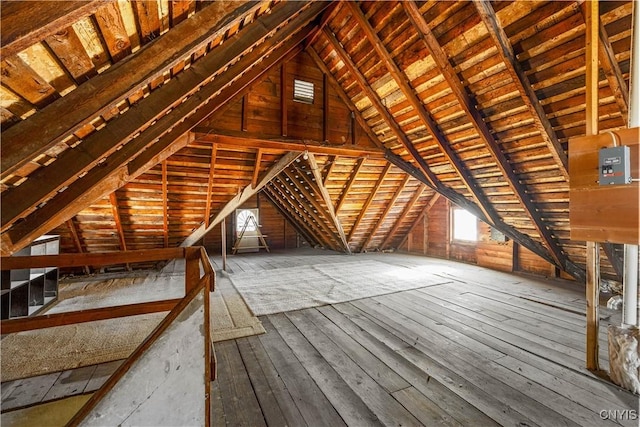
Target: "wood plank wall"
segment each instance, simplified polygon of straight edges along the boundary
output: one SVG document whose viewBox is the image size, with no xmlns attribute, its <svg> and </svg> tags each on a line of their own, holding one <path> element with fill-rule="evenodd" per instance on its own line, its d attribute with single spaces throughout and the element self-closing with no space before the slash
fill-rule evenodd
<svg viewBox="0 0 640 427">
<path fill-rule="evenodd" d="M 516 258 L 514 263 L 514 254 L 513 241 L 499 242 L 491 239 L 491 226 L 479 221 L 478 227 L 480 240 L 476 243 L 450 241 L 450 215 L 451 203 L 444 198 L 440 198 L 425 216 L 422 223 L 417 223 L 398 250 L 403 252 L 449 259 L 470 263 L 502 271 L 518 271 L 546 276 L 555 276 L 555 267 L 527 249 L 519 246 L 516 252 Z M 571 278 L 563 274 L 562 278 Z"/>
</svg>

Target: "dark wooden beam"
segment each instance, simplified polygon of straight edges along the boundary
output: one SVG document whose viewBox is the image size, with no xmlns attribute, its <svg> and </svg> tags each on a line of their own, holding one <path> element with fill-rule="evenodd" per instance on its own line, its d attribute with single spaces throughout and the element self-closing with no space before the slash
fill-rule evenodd
<svg viewBox="0 0 640 427">
<path fill-rule="evenodd" d="M 352 146 L 354 145 L 326 145 L 319 141 L 292 139 L 278 140 L 280 139 L 261 139 L 259 137 L 231 131 L 221 131 L 217 130 L 214 132 L 209 131 L 205 128 L 196 128 L 194 135 L 196 141 L 205 142 L 213 142 L 219 145 L 248 148 L 257 150 L 259 149 L 266 153 L 280 154 L 290 151 L 308 151 L 309 153 L 318 154 L 333 155 L 345 157 L 350 157 L 375 158 L 380 159 L 384 158 L 384 151 L 375 148 Z"/>
<path fill-rule="evenodd" d="M 387 176 L 391 168 L 392 164 L 388 163 L 384 168 L 379 178 L 360 211 L 360 213 L 356 219 L 351 229 L 347 240 L 350 242 L 357 229 L 365 215 L 369 207 L 375 198 L 383 182 Z"/>
<path fill-rule="evenodd" d="M 481 189 L 467 168 L 444 135 L 435 121 L 411 86 L 408 78 L 391 57 L 378 35 L 361 10 L 356 2 L 348 2 L 350 8 L 355 19 L 394 80 L 407 100 L 411 105 L 443 153 L 473 197 L 479 207 L 492 222 L 500 220 L 483 193 Z"/>
<path fill-rule="evenodd" d="M 520 94 L 525 105 L 531 113 L 535 124 L 560 170 L 561 174 L 568 180 L 568 157 L 559 141 L 529 80 L 516 57 L 508 37 L 501 26 L 489 1 L 483 0 L 474 0 L 475 7 L 495 44 L 505 66 Z"/>
<path fill-rule="evenodd" d="M 459 77 L 450 63 L 448 57 L 440 45 L 414 2 L 403 2 L 404 7 L 435 62 L 455 95 L 461 107 L 465 112 L 493 158 L 509 186 L 527 214 L 543 242 L 550 252 L 555 264 L 566 270 L 566 265 L 569 260 L 550 229 L 544 222 L 539 213 L 526 188 L 521 182 L 499 145 L 484 119 L 476 107 L 476 103 L 472 96 L 467 92 Z M 488 212 L 492 225 L 504 222 L 493 209 Z"/>
<path fill-rule="evenodd" d="M 24 213 L 32 209 L 54 194 L 61 188 L 92 168 L 102 159 L 116 151 L 122 144 L 126 145 L 142 131 L 151 126 L 156 129 L 161 128 L 160 120 L 179 107 L 174 107 L 185 97 L 210 81 L 212 76 L 223 72 L 240 57 L 250 50 L 268 52 L 272 50 L 274 43 L 283 42 L 282 36 L 292 34 L 294 28 L 287 26 L 278 32 L 280 37 L 273 37 L 267 42 L 262 43 L 266 37 L 282 24 L 282 20 L 292 19 L 297 13 L 300 7 L 288 7 L 281 13 L 273 13 L 263 20 L 259 19 L 257 25 L 251 25 L 245 29 L 244 37 L 233 43 L 225 43 L 181 73 L 179 79 L 172 79 L 133 106 L 118 119 L 107 123 L 104 128 L 89 135 L 85 140 L 72 150 L 66 150 L 51 165 L 38 169 L 19 188 L 13 188 L 2 193 L 3 210 L 1 214 L 3 231 Z M 322 8 L 313 5 L 306 10 L 307 21 L 312 19 Z M 199 90 L 204 92 L 208 86 L 217 87 L 216 80 Z M 170 130 L 173 124 L 165 121 L 165 131 Z M 208 98 L 204 97 L 198 106 L 203 106 Z M 189 99 L 201 97 L 192 95 Z"/>
<path fill-rule="evenodd" d="M 200 90 L 199 95 L 188 99 L 158 121 L 141 135 L 107 158 L 100 168 L 94 168 L 81 179 L 74 182 L 63 192 L 56 195 L 54 204 L 50 202 L 7 232 L 2 234 L 2 254 L 10 254 L 29 243 L 33 239 L 51 230 L 95 201 L 108 194 L 157 164 L 187 144 L 190 136 L 189 131 L 204 119 L 248 87 L 283 59 L 300 51 L 299 45 L 311 32 L 312 27 L 306 27 L 290 37 L 295 28 L 290 26 L 288 31 L 277 33 L 271 40 L 272 44 L 264 47 L 260 46 L 242 58 L 228 71 Z M 311 15 L 305 14 L 301 21 L 303 23 L 311 19 Z M 251 66 L 261 59 L 259 68 Z M 200 108 L 208 102 L 208 108 Z"/>
<path fill-rule="evenodd" d="M 380 246 L 381 249 L 384 249 L 395 235 L 402 224 L 424 192 L 426 187 L 420 183 L 414 194 L 403 210 L 402 214 L 398 218 L 393 226 Z"/>
<path fill-rule="evenodd" d="M 388 201 L 385 209 L 378 219 L 376 223 L 361 248 L 361 252 L 363 252 L 374 237 L 378 230 L 386 219 L 389 213 L 395 206 L 395 204 L 398 198 L 404 190 L 410 179 L 410 175 L 405 175 L 404 179 L 392 197 L 390 201 Z"/>
<path fill-rule="evenodd" d="M 359 70 L 349 55 L 336 38 L 326 27 L 323 33 L 339 57 L 345 65 L 347 69 L 357 82 L 360 88 L 372 103 L 374 108 L 383 119 L 391 131 L 401 144 L 410 154 L 412 158 L 430 182 L 432 186 L 436 187 L 439 182 L 437 178 L 411 141 L 402 130 L 386 107 L 383 104 L 379 96 L 371 87 L 365 77 Z"/>
<path fill-rule="evenodd" d="M 238 7 L 234 2 L 222 3 L 204 9 L 143 49 L 128 61 L 110 68 L 104 72 L 44 109 L 3 132 L 0 163 L 1 174 L 2 178 L 14 172 L 22 166 L 99 116 L 106 114 L 122 101 L 128 98 L 182 61 L 193 52 L 206 47 L 216 38 L 224 35 L 235 19 L 255 13 L 259 8 L 259 4 L 249 4 Z M 94 1 L 89 3 L 77 2 L 64 2 L 74 4 L 73 9 L 83 5 L 90 7 L 91 13 L 105 3 Z M 38 15 L 46 19 L 47 14 L 41 16 L 40 7 L 52 7 L 57 10 L 59 2 L 42 2 L 38 8 Z M 34 9 L 31 2 L 18 2 L 22 9 Z M 5 5 L 3 1 L 3 26 L 2 37 L 9 36 L 5 31 Z M 34 22 L 23 23 L 28 28 L 36 28 Z M 65 20 L 66 26 L 56 27 L 55 31 L 71 24 Z M 220 51 L 221 46 L 210 52 Z M 212 22 L 217 24 L 211 28 Z M 2 58 L 6 57 L 3 51 Z"/>
<path fill-rule="evenodd" d="M 92 14 L 98 9 L 113 0 L 68 1 L 40 2 L 35 8 L 33 3 L 19 0 L 2 2 L 2 27 L 0 56 L 4 58 L 15 54 L 25 49 L 49 36 L 54 34 L 83 18 Z"/>
</svg>

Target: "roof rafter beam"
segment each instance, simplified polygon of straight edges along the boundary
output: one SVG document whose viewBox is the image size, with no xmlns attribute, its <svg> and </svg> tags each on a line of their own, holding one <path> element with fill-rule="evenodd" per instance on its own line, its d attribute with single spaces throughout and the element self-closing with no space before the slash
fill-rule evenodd
<svg viewBox="0 0 640 427">
<path fill-rule="evenodd" d="M 270 181 L 287 167 L 302 154 L 299 152 L 290 152 L 281 157 L 268 171 L 255 188 L 250 183 L 226 204 L 207 225 L 206 227 L 204 223 L 190 234 L 179 246 L 184 247 L 192 246 L 205 236 L 209 232 L 219 223 L 244 203 L 251 197 L 257 193 Z"/>
<path fill-rule="evenodd" d="M 480 0 L 474 0 L 474 4 L 478 13 L 495 44 L 505 66 L 520 94 L 525 105 L 531 113 L 535 124 L 556 162 L 563 176 L 568 180 L 568 158 L 551 125 L 537 96 L 516 57 L 508 37 L 499 23 L 492 6 L 488 1 Z M 407 10 L 417 8 L 413 5 L 407 5 Z"/>
<path fill-rule="evenodd" d="M 348 195 L 360 172 L 364 165 L 365 159 L 361 159 L 363 158 L 357 160 L 356 164 L 352 173 L 349 178 L 339 199 L 336 205 L 336 210 L 335 208 L 336 213 L 340 211 L 343 205 L 346 200 Z"/>
<path fill-rule="evenodd" d="M 281 153 L 287 151 L 307 151 L 314 154 L 329 155 L 348 157 L 384 158 L 384 151 L 375 148 L 359 147 L 348 144 L 338 146 L 336 145 L 325 145 L 318 141 L 291 139 L 263 139 L 246 135 L 245 133 L 217 130 L 210 132 L 203 128 L 196 128 L 194 134 L 196 141 L 213 142 L 220 145 L 232 146 L 263 150 L 263 153 Z"/>
<path fill-rule="evenodd" d="M 109 68 L 104 72 L 53 103 L 50 107 L 40 110 L 27 119 L 3 132 L 2 157 L 0 161 L 2 178 L 11 173 L 52 146 L 60 142 L 97 117 L 110 111 L 120 103 L 181 62 L 194 51 L 206 47 L 216 38 L 224 34 L 238 16 L 254 14 L 260 9 L 259 3 L 249 4 L 236 9 L 236 5 L 231 3 L 227 6 L 217 6 L 204 9 L 143 49 L 130 60 Z M 58 10 L 61 2 L 48 2 L 41 5 L 52 5 Z M 3 39 L 5 30 L 4 19 L 5 5 L 3 5 Z M 26 7 L 33 8 L 29 2 L 23 2 Z M 213 28 L 209 27 L 211 22 L 219 23 Z M 88 4 L 105 5 L 94 1 Z M 33 26 L 33 22 L 29 22 L 28 26 Z"/>
<path fill-rule="evenodd" d="M 280 213 L 291 226 L 311 245 L 313 245 L 318 242 L 309 231 L 304 224 L 299 223 L 282 205 L 283 202 L 279 200 L 276 196 L 272 194 L 270 188 L 270 184 L 265 186 L 261 192 L 269 201 Z"/>
<path fill-rule="evenodd" d="M 298 194 L 290 189 L 286 181 L 280 177 L 276 177 L 271 183 L 270 190 L 278 194 L 280 198 L 288 204 L 293 211 L 292 214 L 297 215 L 303 223 L 309 224 L 310 232 L 323 246 L 334 250 L 338 250 L 331 238 L 333 232 L 327 228 L 325 224 L 307 208 L 303 200 L 300 199 Z"/>
<path fill-rule="evenodd" d="M 81 254 L 84 252 L 80 238 L 79 232 L 73 218 L 72 218 L 68 220 L 67 219 L 66 224 L 71 234 L 71 236 L 77 251 Z M 90 269 L 88 265 L 83 266 L 83 270 L 86 275 L 90 275 Z"/>
<path fill-rule="evenodd" d="M 433 118 L 408 82 L 408 78 L 391 57 L 378 35 L 365 16 L 357 3 L 353 2 L 348 2 L 353 15 L 360 27 L 365 33 L 367 39 L 373 47 L 405 97 L 442 151 L 446 159 L 452 166 L 479 206 L 492 223 L 500 219 L 494 211 L 475 180 L 465 165 L 453 149 Z"/>
<path fill-rule="evenodd" d="M 353 226 L 350 231 L 348 238 L 348 241 L 351 241 L 353 236 L 365 215 L 369 207 L 375 198 L 383 182 L 387 176 L 390 170 L 392 165 L 391 163 L 387 163 L 383 170 L 383 171 L 366 201 L 361 210 Z"/>
<path fill-rule="evenodd" d="M 279 31 L 272 39 L 272 46 L 268 49 L 255 49 L 241 59 L 228 70 L 200 91 L 199 96 L 191 97 L 155 123 L 161 127 L 153 126 L 138 137 L 111 155 L 102 163 L 105 167 L 93 168 L 82 178 L 70 184 L 68 188 L 35 212 L 1 236 L 2 242 L 1 248 L 4 255 L 9 255 L 25 246 L 34 239 L 48 232 L 83 209 L 130 181 L 187 145 L 191 137 L 190 130 L 212 113 L 226 105 L 228 101 L 248 87 L 266 73 L 271 67 L 301 51 L 300 43 L 312 32 L 312 26 L 307 26 L 291 37 L 286 33 L 281 36 Z M 260 66 L 252 67 L 256 62 L 260 62 Z M 208 103 L 208 108 L 201 108 Z"/>
<path fill-rule="evenodd" d="M 404 8 L 425 44 L 436 64 L 448 83 L 460 105 L 470 119 L 474 127 L 485 144 L 510 187 L 524 209 L 542 240 L 550 252 L 555 264 L 566 270 L 566 264 L 569 260 L 561 248 L 548 226 L 544 222 L 539 214 L 535 205 L 528 195 L 525 187 L 520 181 L 505 155 L 500 148 L 495 138 L 476 107 L 476 103 L 468 93 L 449 61 L 447 56 L 413 1 L 403 3 Z M 492 222 L 496 225 L 502 221 L 492 209 Z"/>
<path fill-rule="evenodd" d="M 361 89 L 371 102 L 374 108 L 384 120 L 391 131 L 402 145 L 406 149 L 430 182 L 430 186 L 436 187 L 441 186 L 436 176 L 430 169 L 426 162 L 387 109 L 383 104 L 378 94 L 371 88 L 363 74 L 359 70 L 349 55 L 334 35 L 325 27 L 323 31 L 329 42 L 358 84 Z M 350 5 L 350 2 L 345 3 Z"/>
<path fill-rule="evenodd" d="M 361 249 L 361 252 L 365 250 L 368 245 L 374 237 L 380 227 L 386 219 L 391 209 L 393 209 L 396 202 L 399 197 L 404 190 L 410 179 L 410 175 L 406 174 L 402 182 L 388 203 L 384 211 L 380 216 L 374 227 L 365 241 Z"/>
<path fill-rule="evenodd" d="M 419 183 L 418 187 L 410 200 L 405 207 L 402 213 L 398 218 L 390 231 L 383 242 L 380 246 L 381 249 L 384 249 L 397 232 L 404 220 L 411 211 L 417 202 L 424 193 L 426 186 L 421 183 Z M 434 193 L 437 194 L 439 197 L 439 193 Z"/>
<path fill-rule="evenodd" d="M 352 254 L 348 244 L 344 230 L 335 210 L 329 193 L 324 183 L 315 157 L 312 153 L 308 153 L 308 161 L 316 183 L 319 189 L 331 218 L 338 233 L 345 250 L 348 254 Z"/>
<path fill-rule="evenodd" d="M 308 184 L 305 178 L 301 178 L 304 182 L 300 183 L 290 171 L 286 170 L 276 178 L 286 186 L 291 195 L 293 195 L 299 204 L 316 223 L 321 227 L 331 244 L 332 249 L 340 252 L 340 238 L 336 231 L 332 230 L 327 223 L 330 219 L 318 201 L 303 187 Z M 304 185 L 300 188 L 300 184 Z"/>
<path fill-rule="evenodd" d="M 224 80 L 224 74 L 211 81 L 214 75 L 222 73 L 236 61 L 252 49 L 267 54 L 276 42 L 284 42 L 281 37 L 292 35 L 299 26 L 286 26 L 268 41 L 263 41 L 285 21 L 297 16 L 303 22 L 310 20 L 323 9 L 319 7 L 310 6 L 298 15 L 299 6 L 280 8 L 278 13 L 273 13 L 264 19 L 260 19 L 245 29 L 244 37 L 233 43 L 225 43 L 181 73 L 181 79 L 172 79 L 133 106 L 118 119 L 108 122 L 104 128 L 91 134 L 75 148 L 64 151 L 51 165 L 38 169 L 21 185 L 6 191 L 2 195 L 3 209 L 1 215 L 3 232 L 25 212 L 28 212 L 53 195 L 60 189 L 95 166 L 103 159 L 118 149 L 122 144 L 127 145 L 133 140 L 138 139 L 137 135 L 150 127 L 157 129 L 164 127 L 167 132 L 175 123 L 162 120 L 167 114 L 185 104 L 184 98 L 201 100 L 196 106 L 202 106 L 208 101 L 208 97 L 200 95 L 209 87 L 219 87 L 218 80 Z"/>
</svg>

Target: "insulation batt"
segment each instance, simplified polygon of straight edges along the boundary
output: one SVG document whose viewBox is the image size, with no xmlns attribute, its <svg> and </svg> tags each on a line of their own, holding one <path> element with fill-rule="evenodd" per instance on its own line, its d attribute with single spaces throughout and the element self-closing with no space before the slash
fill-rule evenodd
<svg viewBox="0 0 640 427">
<path fill-rule="evenodd" d="M 610 377 L 613 382 L 634 393 L 640 393 L 640 351 L 639 347 L 640 337 L 640 329 L 635 326 L 622 327 L 611 325 L 608 328 L 609 353 L 610 365 Z"/>
</svg>

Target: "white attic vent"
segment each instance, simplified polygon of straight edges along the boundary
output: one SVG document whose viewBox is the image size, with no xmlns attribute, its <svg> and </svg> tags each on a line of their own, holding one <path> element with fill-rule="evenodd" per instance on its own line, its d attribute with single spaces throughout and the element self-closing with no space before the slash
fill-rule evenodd
<svg viewBox="0 0 640 427">
<path fill-rule="evenodd" d="M 314 99 L 314 84 L 303 80 L 294 79 L 294 101 L 312 104 Z"/>
</svg>

